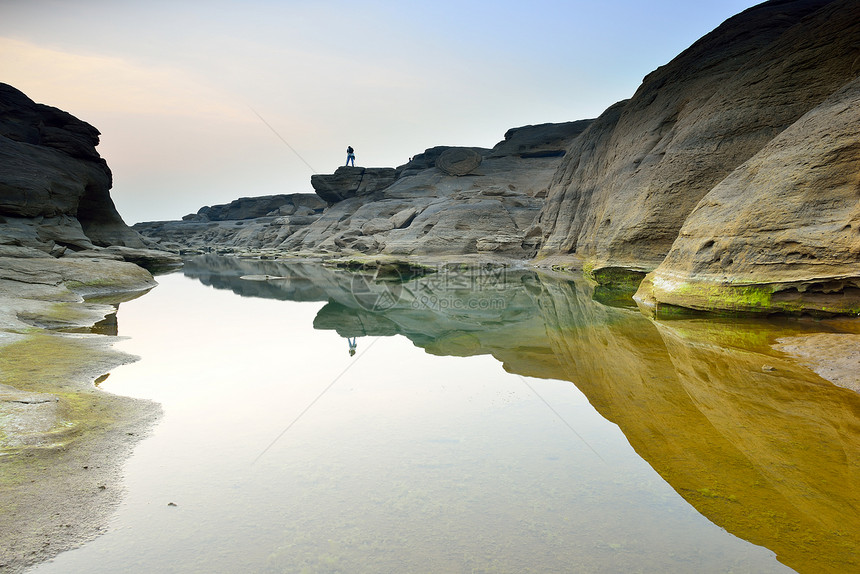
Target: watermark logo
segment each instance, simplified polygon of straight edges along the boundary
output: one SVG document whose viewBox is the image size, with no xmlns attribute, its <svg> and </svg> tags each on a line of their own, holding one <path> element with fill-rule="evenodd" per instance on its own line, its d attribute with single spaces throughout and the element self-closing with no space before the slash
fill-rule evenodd
<svg viewBox="0 0 860 574">
<path fill-rule="evenodd" d="M 396 267 L 364 268 L 354 273 L 351 282 L 351 292 L 358 305 L 368 311 L 376 312 L 389 310 L 398 303 L 401 297 L 403 279 Z"/>
<path fill-rule="evenodd" d="M 351 282 L 351 290 L 353 297 L 360 307 L 370 312 L 383 312 L 399 304 L 418 309 L 476 311 L 501 310 L 506 308 L 506 300 L 501 294 L 506 287 L 507 269 L 503 267 L 439 267 L 435 269 L 401 267 L 393 265 L 355 268 Z"/>
</svg>

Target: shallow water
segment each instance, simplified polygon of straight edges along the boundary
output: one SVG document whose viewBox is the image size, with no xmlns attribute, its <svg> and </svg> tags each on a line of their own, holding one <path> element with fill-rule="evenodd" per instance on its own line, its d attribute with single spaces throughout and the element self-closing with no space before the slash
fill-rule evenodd
<svg viewBox="0 0 860 574">
<path fill-rule="evenodd" d="M 113 371 L 100 387 L 111 392 L 153 399 L 163 404 L 165 415 L 125 466 L 127 495 L 105 536 L 33 569 L 33 573 L 166 572 L 857 572 L 860 537 L 860 396 L 832 385 L 770 349 L 773 338 L 826 327 L 811 323 L 697 319 L 654 321 L 634 310 L 595 303 L 590 286 L 529 272 L 460 271 L 394 281 L 310 265 L 288 265 L 210 257 L 190 261 L 182 273 L 159 277 L 160 286 L 144 297 L 119 306 L 117 347 L 142 359 Z M 347 337 L 356 337 L 356 354 L 351 357 Z"/>
</svg>

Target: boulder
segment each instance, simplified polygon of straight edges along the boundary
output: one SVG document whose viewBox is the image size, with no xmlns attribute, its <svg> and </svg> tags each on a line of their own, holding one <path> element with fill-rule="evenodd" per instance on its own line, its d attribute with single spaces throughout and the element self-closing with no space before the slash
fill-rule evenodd
<svg viewBox="0 0 860 574">
<path fill-rule="evenodd" d="M 397 212 L 390 217 L 393 227 L 398 229 L 406 227 L 410 224 L 417 214 L 419 210 L 415 207 L 410 207 Z"/>
<path fill-rule="evenodd" d="M 361 195 L 368 195 L 386 188 L 396 180 L 396 170 L 392 168 L 366 168 L 346 167 L 342 166 L 337 169 L 334 174 L 314 174 L 311 178 L 311 184 L 318 196 L 330 204 Z"/>
<path fill-rule="evenodd" d="M 437 159 L 435 163 L 436 167 L 449 175 L 456 176 L 462 176 L 474 172 L 477 167 L 481 165 L 483 158 L 481 154 L 470 148 L 458 147 L 446 149 Z"/>
<path fill-rule="evenodd" d="M 820 312 L 860 314 L 860 205 L 858 201 L 858 176 L 860 169 L 860 79 L 851 81 L 825 102 L 811 110 L 710 191 L 689 216 L 665 260 L 645 280 L 637 297 L 643 300 L 709 310 Z"/>
<path fill-rule="evenodd" d="M 364 235 L 372 235 L 389 231 L 395 227 L 394 223 L 392 222 L 390 218 L 383 218 L 375 218 L 368 221 L 361 226 L 361 230 Z"/>
<path fill-rule="evenodd" d="M 398 178 L 415 175 L 425 170 L 434 168 L 439 157 L 446 151 L 453 148 L 450 146 L 436 146 L 427 149 L 423 152 L 412 157 L 409 162 L 396 168 Z M 483 157 L 491 151 L 491 149 L 476 147 L 469 148 Z"/>
</svg>

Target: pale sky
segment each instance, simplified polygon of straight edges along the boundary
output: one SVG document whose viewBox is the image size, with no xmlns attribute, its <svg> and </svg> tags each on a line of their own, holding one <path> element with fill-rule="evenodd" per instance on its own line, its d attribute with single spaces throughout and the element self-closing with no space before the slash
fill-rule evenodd
<svg viewBox="0 0 860 574">
<path fill-rule="evenodd" d="M 748 0 L 653 0 L 410 1 L 171 0 L 0 0 L 0 81 L 15 86 L 37 102 L 58 107 L 97 127 L 102 134 L 99 151 L 114 172 L 113 200 L 127 223 L 178 218 L 207 205 L 226 203 L 240 197 L 311 191 L 311 173 L 330 173 L 344 163 L 347 144 L 356 149 L 356 166 L 394 167 L 427 148 L 439 145 L 494 146 L 510 127 L 596 117 L 611 104 L 632 95 L 645 75 L 668 61 L 731 16 L 759 2 Z"/>
</svg>

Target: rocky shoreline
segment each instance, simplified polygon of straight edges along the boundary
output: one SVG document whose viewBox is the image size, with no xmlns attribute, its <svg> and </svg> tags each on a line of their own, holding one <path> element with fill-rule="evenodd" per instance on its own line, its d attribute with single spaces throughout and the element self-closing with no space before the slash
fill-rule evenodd
<svg viewBox="0 0 860 574">
<path fill-rule="evenodd" d="M 157 284 L 150 272 L 181 265 L 177 255 L 149 248 L 144 239 L 124 224 L 110 199 L 111 172 L 95 150 L 99 137 L 95 128 L 55 108 L 34 103 L 13 87 L 0 83 L 0 330 L 0 494 L 5 502 L 0 517 L 0 570 L 16 573 L 101 534 L 122 495 L 121 467 L 136 443 L 144 437 L 161 412 L 158 404 L 104 393 L 94 384 L 116 367 L 136 359 L 113 350 L 110 335 L 116 335 L 115 311 L 119 303 L 147 292 Z"/>
</svg>

